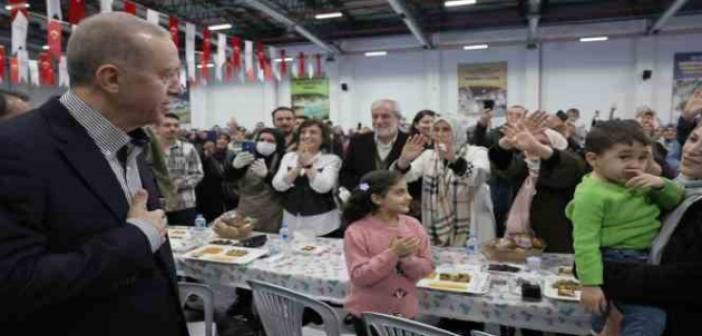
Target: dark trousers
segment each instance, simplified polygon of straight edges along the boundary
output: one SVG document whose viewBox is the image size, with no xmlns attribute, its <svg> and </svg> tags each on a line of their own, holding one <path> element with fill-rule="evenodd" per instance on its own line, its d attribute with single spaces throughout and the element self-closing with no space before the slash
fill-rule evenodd
<svg viewBox="0 0 702 336">
<path fill-rule="evenodd" d="M 185 209 L 166 213 L 167 219 L 169 225 L 188 226 L 194 226 L 194 222 L 197 215 L 196 208 L 189 208 Z"/>
</svg>

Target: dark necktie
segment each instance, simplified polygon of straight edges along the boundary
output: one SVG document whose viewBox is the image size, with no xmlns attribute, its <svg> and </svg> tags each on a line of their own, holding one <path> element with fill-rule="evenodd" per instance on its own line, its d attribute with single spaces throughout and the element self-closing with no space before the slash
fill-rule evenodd
<svg viewBox="0 0 702 336">
<path fill-rule="evenodd" d="M 124 145 L 121 149 L 118 150 L 116 156 L 118 160 L 125 172 L 126 172 L 127 167 L 127 163 L 129 152 L 128 145 Z"/>
</svg>

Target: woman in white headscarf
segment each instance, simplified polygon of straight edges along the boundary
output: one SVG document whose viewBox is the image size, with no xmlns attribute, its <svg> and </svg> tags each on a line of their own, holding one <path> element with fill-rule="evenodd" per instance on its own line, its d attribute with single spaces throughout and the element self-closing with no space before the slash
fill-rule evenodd
<svg viewBox="0 0 702 336">
<path fill-rule="evenodd" d="M 408 140 L 400 157 L 392 168 L 404 174 L 408 183 L 422 178 L 422 222 L 431 238 L 434 245 L 443 246 L 463 246 L 470 235 L 474 235 L 480 241 L 486 241 L 494 238 L 495 227 L 491 201 L 486 184 L 491 170 L 486 148 L 468 145 L 466 128 L 453 117 L 445 116 L 436 118 L 431 135 L 434 145 L 432 149 L 424 150 L 424 145 L 428 139 L 419 135 Z"/>
</svg>

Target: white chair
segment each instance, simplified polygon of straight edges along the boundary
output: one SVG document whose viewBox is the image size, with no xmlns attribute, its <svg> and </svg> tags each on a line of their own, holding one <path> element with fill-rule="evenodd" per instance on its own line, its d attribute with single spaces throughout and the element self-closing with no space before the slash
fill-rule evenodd
<svg viewBox="0 0 702 336">
<path fill-rule="evenodd" d="M 310 308 L 321 316 L 323 322 L 324 330 L 327 336 L 339 336 L 341 333 L 341 324 L 338 316 L 334 310 L 328 305 L 320 301 L 306 295 L 278 286 L 267 283 L 252 280 L 248 282 L 253 292 L 254 302 L 256 311 L 260 318 L 267 335 L 302 336 L 302 322 L 303 312 L 305 308 Z"/>
<path fill-rule="evenodd" d="M 179 285 L 179 296 L 182 307 L 191 295 L 198 297 L 203 301 L 205 322 L 191 322 L 187 324 L 188 330 L 191 336 L 216 336 L 216 326 L 214 322 L 214 294 L 211 288 L 203 284 L 180 282 Z"/>
<path fill-rule="evenodd" d="M 370 313 L 362 313 L 363 320 L 365 324 L 368 335 L 373 335 L 371 329 L 371 328 L 375 330 L 379 336 L 393 336 L 397 335 L 410 336 L 459 336 L 459 335 L 419 322 L 404 318 L 384 314 Z"/>
</svg>

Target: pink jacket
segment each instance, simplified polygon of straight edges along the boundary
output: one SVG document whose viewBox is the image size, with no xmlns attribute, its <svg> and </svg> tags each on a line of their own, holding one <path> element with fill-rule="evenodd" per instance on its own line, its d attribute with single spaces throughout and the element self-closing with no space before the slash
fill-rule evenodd
<svg viewBox="0 0 702 336">
<path fill-rule="evenodd" d="M 434 270 L 429 239 L 422 225 L 412 217 L 400 215 L 400 224 L 396 227 L 391 227 L 370 216 L 364 218 L 350 225 L 345 234 L 344 247 L 347 267 L 350 278 L 350 286 L 344 307 L 355 316 L 360 317 L 362 313 L 367 311 L 391 314 L 400 314 L 405 317 L 412 318 L 416 317 L 418 313 L 418 304 L 416 283 Z M 394 238 L 416 236 L 421 238 L 421 246 L 415 255 L 400 259 L 389 247 Z"/>
</svg>

